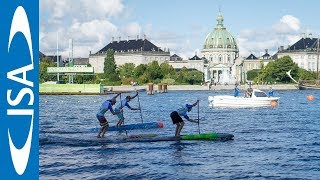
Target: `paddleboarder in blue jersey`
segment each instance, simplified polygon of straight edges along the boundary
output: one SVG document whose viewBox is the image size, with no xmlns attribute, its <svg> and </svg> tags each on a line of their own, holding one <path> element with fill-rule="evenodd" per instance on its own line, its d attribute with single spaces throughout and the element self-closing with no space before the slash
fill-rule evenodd
<svg viewBox="0 0 320 180">
<path fill-rule="evenodd" d="M 234 97 L 237 97 L 239 94 L 239 89 L 236 84 L 234 91 Z"/>
<path fill-rule="evenodd" d="M 114 112 L 113 108 L 111 107 L 116 104 L 116 99 L 120 94 L 120 93 L 111 99 L 107 100 L 101 104 L 100 108 L 96 115 L 96 116 L 99 121 L 101 128 L 97 136 L 97 138 L 104 138 L 104 135 L 109 127 L 108 121 L 106 120 L 105 116 L 104 116 L 107 111 L 110 110 L 110 112 L 114 115 L 118 114 L 122 112 L 122 110 L 118 112 Z"/>
<path fill-rule="evenodd" d="M 198 121 L 191 119 L 188 117 L 187 112 L 190 112 L 194 106 L 198 105 L 199 101 L 198 99 L 194 104 L 190 105 L 191 104 L 187 104 L 183 106 L 176 111 L 173 111 L 170 115 L 170 116 L 172 120 L 173 124 L 176 124 L 176 127 L 175 136 L 180 136 L 180 133 L 184 125 L 184 122 L 182 118 L 180 117 L 182 116 L 186 119 L 191 122 L 198 123 Z"/>
<path fill-rule="evenodd" d="M 270 97 L 274 96 L 274 92 L 271 86 L 270 89 L 268 92 L 269 97 Z"/>
<path fill-rule="evenodd" d="M 122 109 L 126 106 L 127 107 L 131 110 L 140 110 L 140 108 L 133 108 L 127 103 L 131 101 L 130 100 L 135 98 L 138 94 L 138 92 L 136 92 L 136 95 L 132 97 L 130 96 L 126 96 L 126 98 L 124 99 L 116 106 L 115 111 L 117 114 L 117 118 L 118 116 L 119 120 L 116 126 L 118 128 L 123 123 L 125 118 L 124 117 Z M 121 112 L 121 113 L 118 112 L 122 111 Z"/>
</svg>

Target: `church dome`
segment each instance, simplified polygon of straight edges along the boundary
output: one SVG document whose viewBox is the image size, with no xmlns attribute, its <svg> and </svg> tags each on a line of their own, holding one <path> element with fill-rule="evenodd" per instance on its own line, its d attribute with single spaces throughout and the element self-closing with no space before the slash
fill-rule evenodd
<svg viewBox="0 0 320 180">
<path fill-rule="evenodd" d="M 226 29 L 223 25 L 223 20 L 224 20 L 221 14 L 218 15 L 217 22 L 218 22 L 213 32 L 209 33 L 206 38 L 204 44 L 204 49 L 214 49 L 218 48 L 231 49 L 238 49 L 236 42 L 234 38 Z"/>
</svg>

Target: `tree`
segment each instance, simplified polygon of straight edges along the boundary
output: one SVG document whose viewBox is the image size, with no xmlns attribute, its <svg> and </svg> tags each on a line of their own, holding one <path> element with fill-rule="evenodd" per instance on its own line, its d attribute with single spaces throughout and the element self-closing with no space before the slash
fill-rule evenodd
<svg viewBox="0 0 320 180">
<path fill-rule="evenodd" d="M 201 84 L 199 83 L 203 82 L 203 73 L 197 70 L 193 70 L 188 72 L 186 78 L 185 76 L 185 81 L 189 84 L 193 85 L 194 84 Z"/>
<path fill-rule="evenodd" d="M 86 84 L 95 83 L 96 81 L 96 76 L 92 74 L 88 75 L 78 75 L 74 76 L 74 82 L 80 84 Z"/>
<path fill-rule="evenodd" d="M 112 82 L 118 81 L 120 80 L 119 77 L 118 73 L 116 71 L 117 66 L 116 65 L 114 57 L 114 51 L 112 49 L 108 49 L 107 52 L 107 57 L 105 58 L 104 65 L 104 75 L 105 79 L 106 79 Z"/>
<path fill-rule="evenodd" d="M 316 74 L 315 72 L 311 72 L 306 70 L 302 68 L 299 68 L 298 73 L 299 79 L 302 80 L 312 80 L 316 79 L 315 76 L 316 78 Z"/>
<path fill-rule="evenodd" d="M 187 82 L 186 79 L 187 75 L 189 70 L 185 67 L 183 67 L 177 74 L 177 80 L 176 78 L 177 82 L 182 83 L 186 83 Z"/>
<path fill-rule="evenodd" d="M 163 76 L 168 78 L 172 77 L 176 75 L 176 71 L 175 70 L 172 66 L 172 65 L 167 64 L 169 63 L 163 63 L 160 65 L 160 69 L 161 71 Z"/>
<path fill-rule="evenodd" d="M 147 68 L 147 65 L 143 64 L 141 64 L 137 66 L 134 70 L 133 75 L 134 73 L 134 78 L 138 78 L 144 74 Z"/>
<path fill-rule="evenodd" d="M 134 72 L 135 66 L 133 63 L 126 63 L 123 65 L 119 66 L 119 74 L 121 78 L 129 78 L 134 76 Z"/>
<path fill-rule="evenodd" d="M 152 81 L 156 79 L 162 79 L 163 77 L 160 67 L 157 61 L 153 61 L 149 63 L 146 70 L 147 79 L 148 79 Z"/>
<path fill-rule="evenodd" d="M 55 65 L 56 64 L 49 59 L 51 58 L 45 57 L 43 61 L 40 62 L 39 69 L 39 73 L 40 83 L 42 83 L 48 81 L 57 81 L 56 76 L 54 76 L 48 75 L 47 70 L 48 67 L 54 67 Z"/>
<path fill-rule="evenodd" d="M 247 72 L 247 80 L 253 81 L 251 80 L 254 80 L 257 76 L 258 78 L 259 73 L 261 70 L 251 70 Z"/>
<path fill-rule="evenodd" d="M 268 82 L 274 82 L 276 81 L 286 83 L 290 82 L 291 80 L 286 73 L 287 72 L 291 69 L 292 70 L 291 72 L 292 76 L 296 76 L 298 72 L 298 65 L 292 61 L 292 60 L 289 56 L 285 56 L 281 58 L 267 64 L 267 65 L 261 72 L 258 76 L 257 78 L 259 81 Z"/>
</svg>

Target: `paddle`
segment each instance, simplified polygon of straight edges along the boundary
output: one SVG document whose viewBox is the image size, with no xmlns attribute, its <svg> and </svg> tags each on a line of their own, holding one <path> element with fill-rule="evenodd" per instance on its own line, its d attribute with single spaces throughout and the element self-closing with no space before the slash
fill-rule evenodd
<svg viewBox="0 0 320 180">
<path fill-rule="evenodd" d="M 120 103 L 121 107 L 120 105 L 120 112 L 122 107 L 122 102 L 121 93 L 120 94 Z M 124 119 L 124 113 L 124 112 L 122 112 L 122 115 Z M 127 131 L 125 129 L 126 135 L 127 136 L 128 136 Z M 125 123 L 123 119 L 123 125 L 125 125 Z M 120 123 L 119 128 L 121 125 Z"/>
<path fill-rule="evenodd" d="M 200 123 L 199 118 L 200 120 L 199 115 L 199 99 L 198 102 L 198 130 L 200 135 L 200 124 L 199 121 Z"/>
<path fill-rule="evenodd" d="M 138 100 L 140 112 L 140 116 L 143 124 L 143 122 L 142 112 L 141 108 L 139 96 L 139 93 L 137 91 L 138 95 Z"/>
</svg>

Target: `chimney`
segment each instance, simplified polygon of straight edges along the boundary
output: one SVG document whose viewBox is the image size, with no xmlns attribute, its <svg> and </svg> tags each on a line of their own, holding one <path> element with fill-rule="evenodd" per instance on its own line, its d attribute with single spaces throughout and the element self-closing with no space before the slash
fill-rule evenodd
<svg viewBox="0 0 320 180">
<path fill-rule="evenodd" d="M 121 40 L 121 36 L 118 37 L 120 43 Z"/>
<path fill-rule="evenodd" d="M 139 35 L 138 34 L 136 40 L 140 39 L 139 38 Z"/>
<path fill-rule="evenodd" d="M 114 37 L 112 37 L 112 41 L 110 42 L 114 42 Z"/>
<path fill-rule="evenodd" d="M 144 33 L 144 41 L 146 39 L 146 35 Z"/>
<path fill-rule="evenodd" d="M 131 36 L 127 36 L 127 41 L 129 41 L 130 37 Z"/>
<path fill-rule="evenodd" d="M 284 46 L 280 46 L 280 51 L 283 51 L 284 50 Z"/>
</svg>

